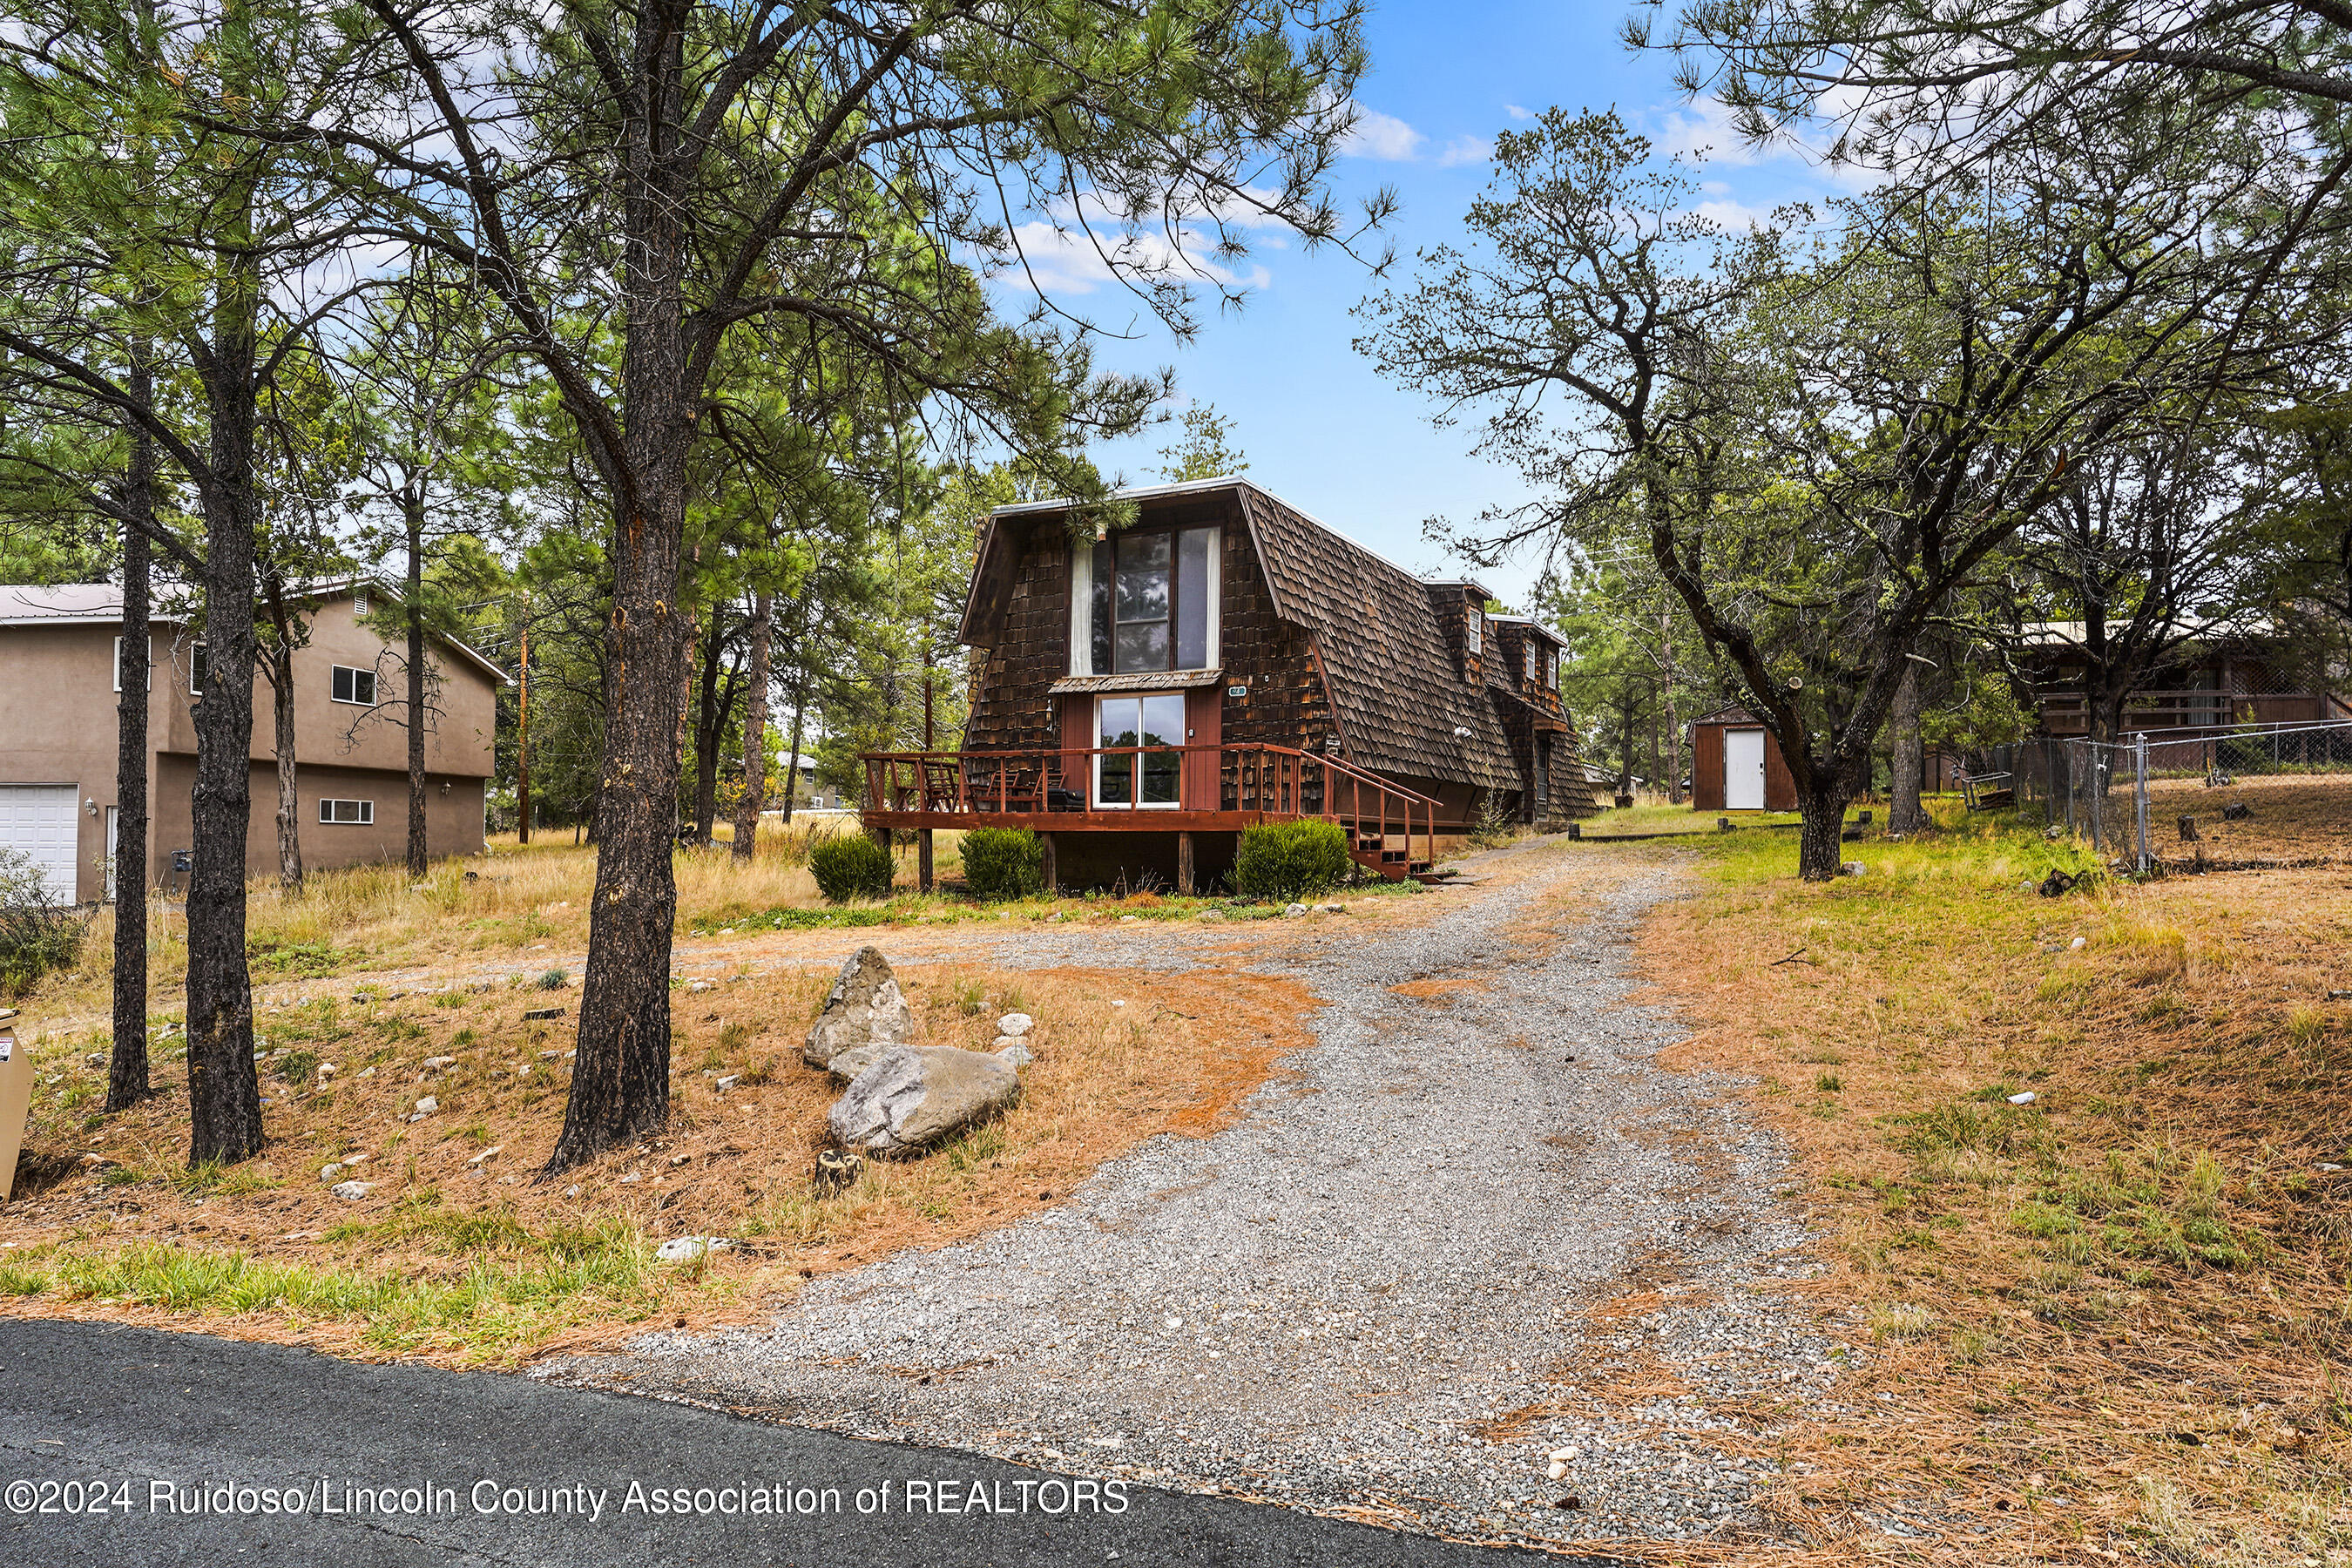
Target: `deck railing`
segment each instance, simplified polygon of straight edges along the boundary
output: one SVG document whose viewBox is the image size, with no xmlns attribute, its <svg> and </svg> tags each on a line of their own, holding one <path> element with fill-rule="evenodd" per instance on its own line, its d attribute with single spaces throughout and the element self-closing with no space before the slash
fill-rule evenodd
<svg viewBox="0 0 2352 1568">
<path fill-rule="evenodd" d="M 1265 743 L 862 753 L 869 808 L 947 819 L 987 815 L 1066 816 L 1102 827 L 1110 817 L 1148 831 L 1154 811 L 1236 813 L 1264 819 L 1321 819 L 1349 826 L 1360 852 L 1374 843 L 1384 858 L 1391 837 L 1402 837 L 1403 862 L 1434 863 L 1434 800 L 1377 774 L 1328 756 Z M 1125 799 L 1100 798 L 1114 779 Z M 1423 838 L 1423 854 L 1412 854 L 1414 837 Z"/>
</svg>

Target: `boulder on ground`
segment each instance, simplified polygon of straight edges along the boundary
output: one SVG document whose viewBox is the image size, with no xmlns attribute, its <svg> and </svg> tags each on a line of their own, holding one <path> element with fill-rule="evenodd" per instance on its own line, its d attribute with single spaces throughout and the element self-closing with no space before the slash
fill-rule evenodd
<svg viewBox="0 0 2352 1568">
<path fill-rule="evenodd" d="M 858 1075 L 829 1113 L 828 1128 L 838 1143 L 881 1158 L 910 1155 L 1012 1102 L 1020 1092 L 1015 1065 L 1003 1057 L 947 1047 L 898 1048 L 886 1053 Z"/>
<path fill-rule="evenodd" d="M 891 1048 L 911 1045 L 915 1030 L 914 1018 L 885 956 L 873 945 L 863 946 L 845 963 L 805 1040 L 803 1060 L 812 1067 L 829 1068 L 842 1053 L 864 1047 Z"/>
</svg>

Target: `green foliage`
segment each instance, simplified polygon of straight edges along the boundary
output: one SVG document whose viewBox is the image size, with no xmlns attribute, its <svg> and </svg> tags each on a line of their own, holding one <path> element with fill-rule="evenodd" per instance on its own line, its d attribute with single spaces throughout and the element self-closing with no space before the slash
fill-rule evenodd
<svg viewBox="0 0 2352 1568">
<path fill-rule="evenodd" d="M 0 848 L 0 996 L 19 996 L 47 973 L 71 965 L 78 957 L 89 917 L 71 907 L 55 907 L 42 869 L 23 851 Z"/>
<path fill-rule="evenodd" d="M 895 862 L 889 851 L 862 835 L 840 835 L 813 846 L 809 857 L 809 867 L 823 896 L 831 903 L 845 903 L 855 898 L 887 898 L 895 877 Z"/>
<path fill-rule="evenodd" d="M 1230 445 L 1234 422 L 1218 415 L 1213 405 L 1203 403 L 1190 406 L 1180 417 L 1183 437 L 1174 445 L 1160 451 L 1160 456 L 1167 460 L 1160 472 L 1170 481 L 1180 482 L 1238 475 L 1247 470 L 1249 463 L 1238 449 Z"/>
<path fill-rule="evenodd" d="M 1255 826 L 1242 833 L 1233 875 L 1235 889 L 1243 897 L 1256 900 L 1295 899 L 1331 889 L 1346 878 L 1351 868 L 1345 830 L 1336 824 L 1314 820 Z"/>
<path fill-rule="evenodd" d="M 1013 828 L 979 828 L 965 833 L 960 844 L 966 881 L 974 895 L 988 900 L 1017 899 L 1035 894 L 1043 889 L 1043 845 L 1033 831 Z"/>
</svg>

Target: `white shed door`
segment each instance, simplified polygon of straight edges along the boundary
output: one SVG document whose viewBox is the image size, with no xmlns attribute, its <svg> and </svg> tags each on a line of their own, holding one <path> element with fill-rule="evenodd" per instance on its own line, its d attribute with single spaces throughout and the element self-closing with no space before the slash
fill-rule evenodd
<svg viewBox="0 0 2352 1568">
<path fill-rule="evenodd" d="M 1760 729 L 1727 729 L 1724 737 L 1725 797 L 1727 810 L 1763 810 L 1765 800 L 1765 732 Z"/>
<path fill-rule="evenodd" d="M 77 785 L 0 785 L 0 847 L 25 852 L 44 870 L 51 896 L 63 904 L 76 901 L 78 849 Z"/>
</svg>

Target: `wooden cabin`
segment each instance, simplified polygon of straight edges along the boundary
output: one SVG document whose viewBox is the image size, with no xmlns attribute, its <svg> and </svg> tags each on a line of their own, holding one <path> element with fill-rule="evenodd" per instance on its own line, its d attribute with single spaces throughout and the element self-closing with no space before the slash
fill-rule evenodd
<svg viewBox="0 0 2352 1568">
<path fill-rule="evenodd" d="M 1231 865 L 1241 829 L 1258 823 L 1318 817 L 1345 826 L 1356 860 L 1391 879 L 1423 875 L 1486 816 L 1546 828 L 1596 809 L 1559 696 L 1560 638 L 1529 619 L 1486 614 L 1487 591 L 1471 581 L 1423 581 L 1244 480 L 1226 478 L 1122 491 L 1139 512 L 1132 525 L 1103 534 L 1075 523 L 1066 500 L 998 508 L 981 537 L 961 634 L 972 653 L 970 716 L 959 752 L 867 753 L 865 821 L 870 828 L 1024 826 L 1043 833 L 1055 885 L 1160 884 L 1189 891 L 1216 886 Z"/>
</svg>

